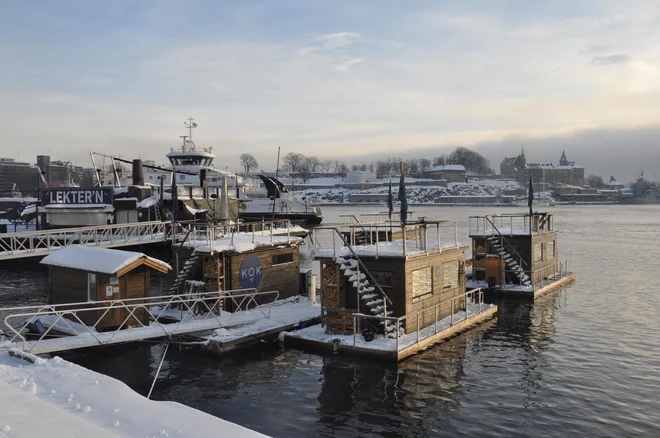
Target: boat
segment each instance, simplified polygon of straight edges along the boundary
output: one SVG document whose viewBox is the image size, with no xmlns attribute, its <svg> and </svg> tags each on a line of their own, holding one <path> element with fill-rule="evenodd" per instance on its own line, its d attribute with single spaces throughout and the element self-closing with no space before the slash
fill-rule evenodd
<svg viewBox="0 0 660 438">
<path fill-rule="evenodd" d="M 218 194 L 225 183 L 227 184 L 227 193 L 239 201 L 238 218 L 246 222 L 268 220 L 291 220 L 304 225 L 319 225 L 322 219 L 320 207 L 309 206 L 304 198 L 302 202 L 294 198 L 285 185 L 275 177 L 260 174 L 256 180 L 264 187 L 256 188 L 244 178 L 234 173 L 215 167 L 213 162 L 216 157 L 210 147 L 198 146 L 193 139 L 193 130 L 198 125 L 191 116 L 185 123 L 189 135 L 180 136 L 183 140 L 181 147 L 171 149 L 166 155 L 170 165 L 161 167 L 144 161 L 144 183 L 155 188 L 160 186 L 161 180 L 166 192 L 172 187 L 172 176 L 176 181 L 176 186 L 180 189 L 201 186 L 200 173 L 205 179 L 205 184 L 209 191 Z M 109 180 L 105 183 L 112 184 Z"/>
<path fill-rule="evenodd" d="M 641 171 L 640 175 L 634 183 L 632 183 L 628 190 L 625 190 L 622 197 L 622 203 L 627 204 L 660 204 L 660 195 L 657 184 L 646 180 L 645 178 L 644 171 Z"/>
</svg>

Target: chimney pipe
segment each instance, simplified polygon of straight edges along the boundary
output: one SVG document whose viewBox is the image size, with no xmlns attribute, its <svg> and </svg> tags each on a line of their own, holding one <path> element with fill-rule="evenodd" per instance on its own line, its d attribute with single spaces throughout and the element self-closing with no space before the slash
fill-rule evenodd
<svg viewBox="0 0 660 438">
<path fill-rule="evenodd" d="M 142 163 L 142 159 L 134 159 L 132 165 L 132 173 L 133 185 L 138 186 L 144 186 L 144 176 Z"/>
</svg>

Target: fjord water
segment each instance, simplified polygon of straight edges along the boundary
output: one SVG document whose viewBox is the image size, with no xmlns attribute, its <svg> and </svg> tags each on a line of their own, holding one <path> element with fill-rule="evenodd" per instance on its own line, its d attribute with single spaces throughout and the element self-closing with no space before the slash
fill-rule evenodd
<svg viewBox="0 0 660 438">
<path fill-rule="evenodd" d="M 647 436 L 660 434 L 660 262 L 655 250 L 660 242 L 660 206 L 557 206 L 555 226 L 560 229 L 559 254 L 579 276 L 574 285 L 536 300 L 507 299 L 501 302 L 498 319 L 404 361 L 397 366 L 340 356 L 311 354 L 270 344 L 228 358 L 220 359 L 170 347 L 152 398 L 176 401 L 276 437 L 341 436 L 550 436 Z M 146 395 L 164 350 L 160 344 L 124 350 L 75 354 L 69 359 L 118 379 Z M 46 273 L 0 270 L 0 302 L 4 305 L 43 300 Z M 493 209 L 424 207 L 412 208 L 430 219 L 457 219 L 460 239 L 467 243 L 467 218 L 471 215 L 493 213 Z M 372 212 L 373 208 L 324 207 L 325 222 L 333 222 L 343 213 Z M 509 209 L 494 212 L 510 213 Z"/>
</svg>

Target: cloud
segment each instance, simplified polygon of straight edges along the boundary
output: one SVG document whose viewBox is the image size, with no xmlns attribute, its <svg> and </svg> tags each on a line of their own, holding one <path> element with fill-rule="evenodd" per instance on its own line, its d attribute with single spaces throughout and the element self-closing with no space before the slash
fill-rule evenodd
<svg viewBox="0 0 660 438">
<path fill-rule="evenodd" d="M 590 64 L 602 66 L 607 65 L 627 63 L 630 59 L 630 56 L 626 54 L 613 54 L 615 55 L 600 56 L 594 57 L 590 60 Z"/>
<path fill-rule="evenodd" d="M 426 8 L 384 2 L 378 16 L 360 2 L 346 6 L 300 3 L 286 13 L 287 20 L 257 11 L 239 9 L 240 22 L 227 15 L 219 27 L 206 6 L 204 16 L 193 18 L 171 10 L 169 14 L 180 26 L 163 26 L 162 37 L 151 28 L 142 34 L 140 6 L 114 35 L 130 35 L 130 42 L 108 38 L 99 49 L 96 26 L 70 28 L 68 44 L 52 43 L 51 33 L 32 34 L 0 60 L 13 68 L 0 70 L 0 123 L 5 143 L 32 155 L 52 149 L 55 158 L 85 157 L 89 149 L 121 152 L 123 156 L 138 155 L 162 161 L 169 147 L 178 145 L 184 119 L 191 114 L 199 123 L 197 138 L 230 160 L 244 152 L 252 152 L 261 162 L 274 163 L 273 152 L 281 145 L 284 152 L 296 151 L 310 155 L 350 159 L 360 154 L 398 154 L 411 148 L 448 148 L 461 144 L 496 149 L 508 139 L 572 138 L 577 160 L 583 136 L 570 136 L 586 130 L 634 129 L 660 122 L 660 46 L 656 32 L 659 4 L 630 2 L 623 11 L 614 1 L 580 3 L 579 12 L 530 7 L 527 15 L 484 5 L 470 9 L 470 2 L 460 2 L 459 8 L 429 1 Z M 607 58 L 612 68 L 593 68 L 605 61 L 584 62 L 593 58 Z M 44 26 L 57 21 L 44 16 Z M 163 20 L 154 18 L 150 25 L 159 25 Z"/>
<path fill-rule="evenodd" d="M 340 64 L 337 64 L 333 65 L 333 69 L 334 68 L 338 71 L 344 72 L 349 71 L 352 69 L 353 65 L 362 63 L 364 59 L 360 58 L 354 58 Z"/>
</svg>

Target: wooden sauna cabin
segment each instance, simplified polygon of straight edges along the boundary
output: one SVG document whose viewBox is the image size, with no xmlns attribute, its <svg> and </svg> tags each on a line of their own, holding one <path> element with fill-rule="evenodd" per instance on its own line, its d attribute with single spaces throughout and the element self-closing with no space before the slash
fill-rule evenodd
<svg viewBox="0 0 660 438">
<path fill-rule="evenodd" d="M 557 275 L 562 268 L 559 261 L 558 232 L 554 227 L 554 213 L 535 213 L 531 214 L 515 214 L 476 216 L 470 217 L 470 237 L 472 241 L 472 281 L 491 288 L 513 289 L 517 286 L 530 287 Z"/>
<path fill-rule="evenodd" d="M 104 310 L 94 311 L 78 312 L 78 316 L 86 325 L 93 326 L 103 316 L 102 320 L 95 327 L 98 332 L 121 326 L 129 312 L 124 308 L 110 309 L 104 317 L 105 308 L 102 301 L 150 297 L 150 287 L 151 271 L 167 274 L 171 269 L 168 264 L 140 253 L 105 248 L 71 245 L 45 257 L 40 263 L 49 266 L 49 304 L 84 303 L 71 308 L 88 308 L 96 304 Z M 149 323 L 147 313 L 138 309 L 135 314 L 122 328 L 139 325 L 138 320 L 145 325 Z"/>
<path fill-rule="evenodd" d="M 211 292 L 220 291 L 237 291 L 236 294 L 245 294 L 244 289 L 255 289 L 259 292 L 277 291 L 277 294 L 266 294 L 255 297 L 255 301 L 260 304 L 297 296 L 301 294 L 300 249 L 304 242 L 302 237 L 290 235 L 275 235 L 271 237 L 266 233 L 257 232 L 254 236 L 249 233 L 237 233 L 232 236 L 222 237 L 214 240 L 213 244 L 196 242 L 187 243 L 177 252 L 178 258 L 179 273 L 170 293 L 184 293 L 187 280 L 203 281 L 203 291 Z M 222 303 L 225 311 L 234 312 L 237 304 L 228 299 Z"/>
<path fill-rule="evenodd" d="M 429 310 L 404 320 L 403 326 L 408 334 L 420 328 L 426 327 L 451 314 L 453 300 L 454 310 L 464 307 L 464 301 L 458 302 L 455 298 L 466 294 L 465 269 L 465 252 L 469 245 L 459 245 L 456 238 L 455 221 L 424 221 L 415 223 L 408 223 L 405 234 L 406 238 L 392 241 L 360 244 L 318 251 L 314 258 L 320 262 L 321 276 L 321 298 L 323 322 L 327 334 L 353 334 L 353 313 L 359 313 L 378 316 L 402 317 L 420 310 Z M 451 226 L 451 243 L 429 238 L 429 229 L 433 228 L 436 234 L 440 232 L 440 225 Z M 371 329 L 377 332 L 382 332 L 384 324 L 372 320 Z M 368 322 L 361 322 L 355 331 L 362 332 Z"/>
</svg>

